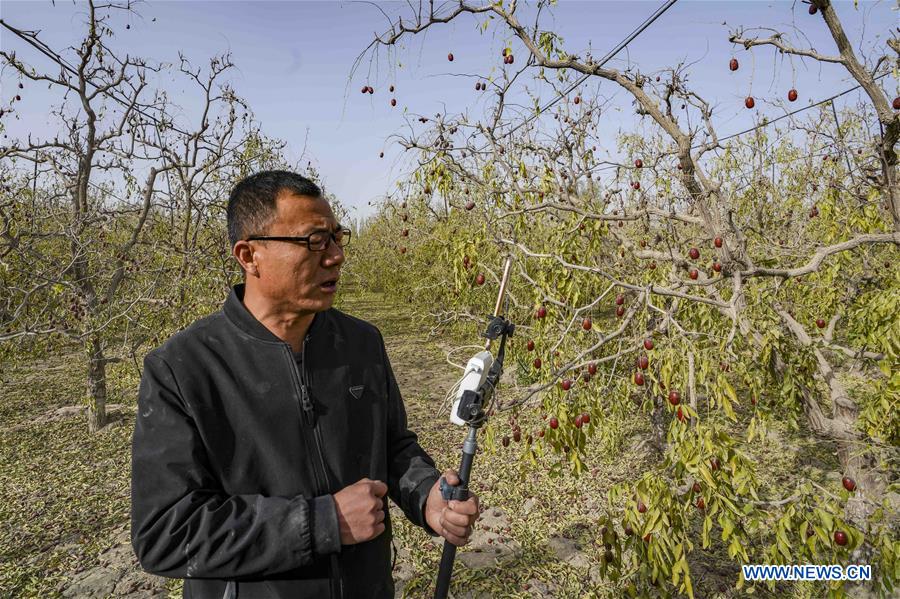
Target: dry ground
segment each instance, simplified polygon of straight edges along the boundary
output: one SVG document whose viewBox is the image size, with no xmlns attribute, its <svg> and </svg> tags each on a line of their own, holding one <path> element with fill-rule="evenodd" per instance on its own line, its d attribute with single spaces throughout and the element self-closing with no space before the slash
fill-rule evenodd
<svg viewBox="0 0 900 599">
<path fill-rule="evenodd" d="M 77 404 L 84 394 L 83 362 L 78 352 L 26 363 L 0 365 L 0 597 L 180 597 L 180 582 L 142 574 L 136 567 L 128 541 L 130 445 L 139 375 L 135 364 L 115 363 L 110 373 L 111 402 L 116 403 L 114 423 L 96 435 L 89 435 Z M 469 548 L 459 554 L 452 591 L 456 597 L 621 597 L 624 591 L 596 576 L 602 548 L 596 542 L 596 521 L 610 485 L 634 477 L 648 462 L 641 444 L 642 418 L 636 415 L 631 423 L 609 421 L 606 425 L 617 428 L 616 443 L 588 444 L 588 471 L 581 476 L 547 477 L 553 456 L 532 463 L 519 460 L 522 444 L 477 454 L 472 481 L 485 510 Z M 456 340 L 446 337 L 427 339 L 428 324 L 416 320 L 382 296 L 360 295 L 340 299 L 341 309 L 375 323 L 383 332 L 413 428 L 440 468 L 457 467 L 464 430 L 451 425 L 440 410 L 444 395 L 460 372 L 446 361 L 446 350 L 478 340 L 472 335 Z M 429 597 L 440 558 L 440 546 L 400 517 L 394 520 L 399 559 L 394 574 L 400 596 Z M 711 552 L 696 552 L 692 563 L 697 598 L 723 598 L 741 596 L 733 588 L 738 569 L 713 548 Z M 774 481 L 799 467 L 786 451 L 762 447 L 758 457 Z M 823 589 L 806 586 L 781 590 L 770 596 L 815 597 Z M 524 435 L 537 424 L 537 419 L 519 419 Z M 456 362 L 464 362 L 475 348 L 454 353 Z"/>
</svg>

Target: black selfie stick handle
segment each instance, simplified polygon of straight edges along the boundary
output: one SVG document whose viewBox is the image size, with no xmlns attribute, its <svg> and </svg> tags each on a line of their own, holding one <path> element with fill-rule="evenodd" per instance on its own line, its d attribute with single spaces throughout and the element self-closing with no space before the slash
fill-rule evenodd
<svg viewBox="0 0 900 599">
<path fill-rule="evenodd" d="M 483 424 L 486 417 L 482 409 L 489 404 L 494 392 L 500 381 L 505 355 L 506 336 L 513 336 L 514 326 L 500 316 L 506 288 L 510 274 L 512 262 L 512 254 L 506 257 L 496 305 L 493 316 L 484 335 L 487 339 L 485 350 L 490 348 L 491 341 L 499 337 L 501 341 L 496 361 L 492 365 L 487 377 L 476 393 L 466 391 L 462 399 L 468 398 L 468 413 L 458 415 L 469 423 L 468 434 L 463 446 L 461 463 L 458 474 L 461 483 L 457 486 L 450 486 L 443 477 L 440 486 L 443 499 L 464 501 L 469 498 L 468 484 L 475 455 L 477 451 L 477 430 Z M 434 598 L 439 599 L 447 599 L 457 547 L 445 540 Z"/>
<path fill-rule="evenodd" d="M 441 489 L 445 500 L 453 499 L 461 501 L 468 499 L 468 482 L 477 448 L 476 441 L 477 427 L 470 427 L 468 435 L 463 447 L 461 463 L 458 473 L 460 484 L 453 488 L 442 479 Z M 445 540 L 434 598 L 439 599 L 446 599 L 448 593 L 457 547 Z"/>
</svg>

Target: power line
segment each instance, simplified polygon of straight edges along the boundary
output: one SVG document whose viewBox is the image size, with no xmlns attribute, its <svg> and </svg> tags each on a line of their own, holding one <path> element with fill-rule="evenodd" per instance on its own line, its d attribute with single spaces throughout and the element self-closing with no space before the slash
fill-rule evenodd
<svg viewBox="0 0 900 599">
<path fill-rule="evenodd" d="M 773 119 L 734 134 L 718 139 L 719 143 L 726 141 L 735 137 L 741 136 L 772 124 L 806 110 L 825 104 L 862 87 L 863 85 L 859 84 L 839 93 L 814 103 L 784 114 Z M 873 81 L 877 81 L 890 73 L 883 73 L 883 74 L 873 78 Z M 698 148 L 706 144 L 698 144 L 690 149 Z"/>
<path fill-rule="evenodd" d="M 610 51 L 597 63 L 596 67 L 601 67 L 614 57 L 632 41 L 646 29 L 656 20 L 677 2 L 677 0 L 667 0 L 667 2 L 661 6 L 640 25 Z M 534 115 L 530 116 L 500 137 L 501 139 L 511 134 L 534 119 L 557 103 L 580 85 L 591 76 L 591 73 L 585 73 L 562 93 L 558 95 L 545 106 L 541 108 Z"/>
<path fill-rule="evenodd" d="M 48 57 L 61 67 L 73 75 L 80 78 L 78 71 L 68 63 L 63 57 L 52 50 L 44 43 L 38 40 L 35 33 L 27 35 L 25 31 L 17 29 L 0 18 L 0 24 L 15 35 L 29 44 Z M 104 95 L 112 99 L 121 105 L 134 111 L 151 120 L 157 125 L 161 127 L 166 127 L 184 136 L 191 136 L 192 134 L 181 130 L 175 127 L 174 123 L 165 125 L 156 117 L 145 112 L 136 105 L 132 106 L 129 102 L 120 98 L 113 94 L 111 90 L 108 89 L 103 91 Z M 86 82 L 96 89 L 101 87 L 91 80 L 85 79 Z"/>
</svg>

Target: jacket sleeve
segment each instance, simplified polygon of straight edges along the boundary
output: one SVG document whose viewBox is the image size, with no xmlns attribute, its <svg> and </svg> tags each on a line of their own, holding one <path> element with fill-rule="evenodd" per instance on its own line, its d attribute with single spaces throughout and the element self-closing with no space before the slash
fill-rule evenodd
<svg viewBox="0 0 900 599">
<path fill-rule="evenodd" d="M 269 497 L 257 494 L 231 495 L 224 493 L 214 475 L 200 435 L 169 365 L 160 357 L 150 354 L 145 359 L 138 400 L 138 408 L 132 446 L 132 490 L 131 535 L 133 548 L 144 570 L 160 575 L 177 578 L 236 578 L 268 575 L 309 564 L 318 556 L 340 550 L 339 531 L 333 497 Z"/>
<path fill-rule="evenodd" d="M 400 391 L 391 367 L 382 338 L 379 334 L 382 351 L 382 358 L 386 373 L 388 394 L 388 482 L 389 496 L 397 504 L 412 523 L 422 527 L 432 536 L 438 536 L 425 522 L 424 513 L 425 504 L 430 490 L 441 474 L 435 467 L 435 462 L 418 443 L 417 435 L 408 428 L 407 415 Z"/>
</svg>

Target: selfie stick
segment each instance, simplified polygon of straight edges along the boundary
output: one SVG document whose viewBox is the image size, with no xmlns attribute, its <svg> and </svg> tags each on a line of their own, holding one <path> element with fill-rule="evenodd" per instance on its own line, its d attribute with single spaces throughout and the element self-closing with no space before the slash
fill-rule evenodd
<svg viewBox="0 0 900 599">
<path fill-rule="evenodd" d="M 463 446 L 461 463 L 458 473 L 460 484 L 452 487 L 443 476 L 439 482 L 443 500 L 466 501 L 469 497 L 468 484 L 474 457 L 477 451 L 476 437 L 477 431 L 486 421 L 485 407 L 490 404 L 501 377 L 505 352 L 506 338 L 513 336 L 514 326 L 500 315 L 513 257 L 507 256 L 494 313 L 484 334 L 487 339 L 484 350 L 472 357 L 468 362 L 451 411 L 450 420 L 455 424 L 469 427 L 467 436 Z M 446 599 L 448 592 L 457 547 L 445 539 L 434 599 Z M 500 343 L 496 361 L 488 350 L 492 341 L 499 337 Z"/>
</svg>

